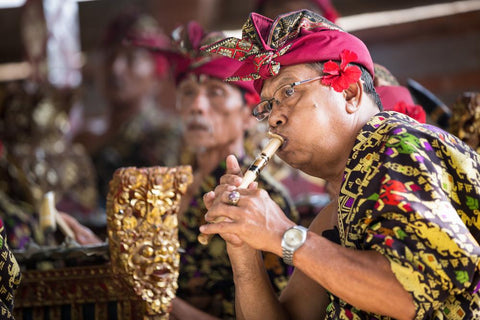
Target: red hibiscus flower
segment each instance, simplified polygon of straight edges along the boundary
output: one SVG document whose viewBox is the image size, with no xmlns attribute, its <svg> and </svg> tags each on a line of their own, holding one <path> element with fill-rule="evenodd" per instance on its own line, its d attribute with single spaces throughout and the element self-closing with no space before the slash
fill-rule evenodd
<svg viewBox="0 0 480 320">
<path fill-rule="evenodd" d="M 357 56 L 354 52 L 347 50 L 343 50 L 340 56 L 341 60 L 340 65 L 330 60 L 324 64 L 323 71 L 324 75 L 321 81 L 322 84 L 330 86 L 337 92 L 341 92 L 349 87 L 349 85 L 356 82 L 360 79 L 361 75 L 361 69 L 357 66 L 348 66 L 349 63 L 357 60 Z"/>
<path fill-rule="evenodd" d="M 394 106 L 393 111 L 396 111 L 407 115 L 421 123 L 426 123 L 426 113 L 422 106 L 418 105 L 410 105 L 403 101 L 400 101 Z"/>
</svg>

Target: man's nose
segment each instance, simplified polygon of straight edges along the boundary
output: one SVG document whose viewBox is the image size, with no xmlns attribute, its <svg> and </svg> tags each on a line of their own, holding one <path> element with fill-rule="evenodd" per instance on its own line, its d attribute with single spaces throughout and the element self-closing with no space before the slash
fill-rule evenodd
<svg viewBox="0 0 480 320">
<path fill-rule="evenodd" d="M 286 123 L 287 119 L 283 112 L 282 113 L 281 108 L 277 108 L 279 107 L 275 108 L 272 108 L 272 109 L 267 119 L 268 119 L 268 123 L 271 128 L 275 128 L 280 126 Z"/>
<path fill-rule="evenodd" d="M 198 91 L 193 97 L 189 106 L 188 107 L 190 112 L 198 113 L 202 113 L 207 111 L 210 107 L 211 106 L 210 101 L 210 100 L 207 95 L 202 91 Z"/>
</svg>

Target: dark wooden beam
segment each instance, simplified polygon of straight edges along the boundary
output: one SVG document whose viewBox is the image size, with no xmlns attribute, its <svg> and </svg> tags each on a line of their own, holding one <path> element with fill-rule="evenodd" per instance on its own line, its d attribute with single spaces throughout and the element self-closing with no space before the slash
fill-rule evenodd
<svg viewBox="0 0 480 320">
<path fill-rule="evenodd" d="M 464 91 L 480 91 L 480 11 L 476 11 L 443 17 L 357 31 L 352 32 L 364 41 L 369 48 L 375 61 L 385 66 L 404 84 L 407 78 L 412 78 L 426 87 L 443 100 L 447 105 L 451 105 L 457 96 Z"/>
</svg>

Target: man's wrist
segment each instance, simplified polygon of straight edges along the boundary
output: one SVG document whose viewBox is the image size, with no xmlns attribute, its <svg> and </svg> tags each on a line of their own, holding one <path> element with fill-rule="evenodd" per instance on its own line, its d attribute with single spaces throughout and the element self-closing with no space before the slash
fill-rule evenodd
<svg viewBox="0 0 480 320">
<path fill-rule="evenodd" d="M 263 259 L 260 251 L 256 250 L 245 244 L 239 247 L 227 244 L 227 250 L 233 271 L 235 275 L 240 277 L 244 275 L 247 276 L 254 270 L 258 268 L 259 270 L 259 266 L 263 266 Z"/>
<path fill-rule="evenodd" d="M 300 225 L 296 225 L 286 230 L 283 235 L 281 244 L 282 250 L 282 256 L 283 260 L 286 264 L 293 265 L 293 256 L 297 249 L 299 249 L 305 242 L 307 238 L 308 229 Z"/>
</svg>

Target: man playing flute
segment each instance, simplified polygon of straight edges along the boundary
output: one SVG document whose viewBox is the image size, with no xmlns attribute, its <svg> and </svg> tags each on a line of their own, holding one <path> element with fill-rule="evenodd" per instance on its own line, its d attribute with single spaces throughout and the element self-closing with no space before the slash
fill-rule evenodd
<svg viewBox="0 0 480 320">
<path fill-rule="evenodd" d="M 208 210 L 205 219 L 212 223 L 201 226 L 201 233 L 219 234 L 225 239 L 235 278 L 237 319 L 480 319 L 480 313 L 480 218 L 480 156 L 457 138 L 434 126 L 420 123 L 402 114 L 382 111 L 382 106 L 373 86 L 374 68 L 368 49 L 362 41 L 312 12 L 304 10 L 279 15 L 275 20 L 253 13 L 244 25 L 242 39 L 228 38 L 206 47 L 206 51 L 220 53 L 240 60 L 242 65 L 231 80 L 252 80 L 262 99 L 253 112 L 259 120 L 267 119 L 270 131 L 283 137 L 285 141 L 277 153 L 285 162 L 313 176 L 324 178 L 336 188 L 339 197 L 320 212 L 307 230 L 295 224 L 272 201 L 267 192 L 259 188 L 240 189 L 241 173 L 234 157 L 227 158 L 227 174 L 222 177 L 214 192 L 207 193 L 204 198 Z M 279 300 L 268 286 L 267 278 L 260 264 L 257 250 L 272 252 L 296 268 Z M 234 207 L 228 200 L 233 191 L 241 195 Z"/>
</svg>

